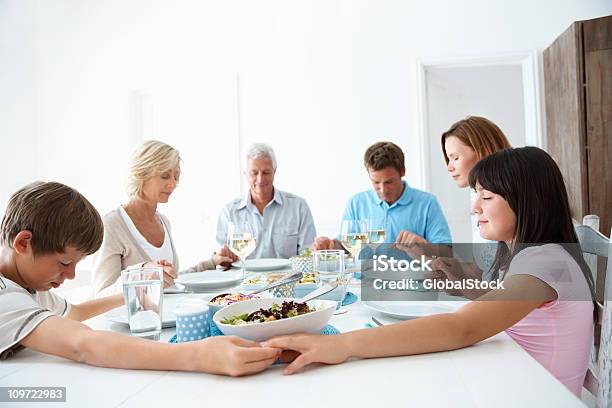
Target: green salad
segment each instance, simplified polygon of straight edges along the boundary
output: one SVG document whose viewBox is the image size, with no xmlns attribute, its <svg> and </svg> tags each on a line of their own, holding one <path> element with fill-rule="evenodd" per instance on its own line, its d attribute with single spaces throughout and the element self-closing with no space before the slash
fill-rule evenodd
<svg viewBox="0 0 612 408">
<path fill-rule="evenodd" d="M 219 323 L 231 325 L 239 325 L 257 323 L 279 320 L 305 314 L 314 311 L 306 303 L 302 303 L 290 301 L 283 301 L 282 304 L 273 303 L 267 310 L 262 308 L 254 312 L 230 316 L 221 320 Z"/>
</svg>

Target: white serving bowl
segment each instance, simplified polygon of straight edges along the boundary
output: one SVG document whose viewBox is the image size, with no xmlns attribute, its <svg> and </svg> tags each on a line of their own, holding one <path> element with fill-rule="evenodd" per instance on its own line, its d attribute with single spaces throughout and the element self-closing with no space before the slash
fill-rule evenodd
<svg viewBox="0 0 612 408">
<path fill-rule="evenodd" d="M 255 299 L 232 304 L 220 310 L 214 314 L 213 320 L 221 332 L 226 335 L 233 335 L 256 341 L 263 341 L 275 336 L 292 334 L 297 333 L 317 333 L 321 331 L 330 320 L 337 306 L 337 302 L 326 300 L 314 300 L 307 302 L 309 307 L 317 310 L 301 315 L 284 319 L 267 322 L 238 325 L 232 325 L 220 323 L 224 318 L 245 313 L 251 313 L 262 308 L 267 309 L 274 303 L 280 304 L 284 301 L 290 301 L 299 302 L 300 299 L 294 298 L 279 298 L 265 299 Z"/>
</svg>

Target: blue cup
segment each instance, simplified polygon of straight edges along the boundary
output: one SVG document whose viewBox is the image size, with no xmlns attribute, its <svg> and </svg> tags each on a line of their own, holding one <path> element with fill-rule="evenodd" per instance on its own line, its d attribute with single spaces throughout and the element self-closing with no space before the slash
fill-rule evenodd
<svg viewBox="0 0 612 408">
<path fill-rule="evenodd" d="M 200 340 L 209 336 L 210 332 L 210 325 L 209 308 L 206 302 L 200 299 L 185 299 L 177 305 L 175 309 L 176 321 L 176 329 L 177 343 Z"/>
</svg>

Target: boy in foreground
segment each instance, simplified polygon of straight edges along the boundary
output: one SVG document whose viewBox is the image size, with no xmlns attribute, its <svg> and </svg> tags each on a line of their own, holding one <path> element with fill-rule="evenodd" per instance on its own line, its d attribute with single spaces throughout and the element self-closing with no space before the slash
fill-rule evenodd
<svg viewBox="0 0 612 408">
<path fill-rule="evenodd" d="M 0 229 L 0 359 L 6 359 L 23 347 L 96 366 L 137 369 L 197 371 L 237 376 L 259 372 L 271 365 L 280 354 L 277 348 L 261 347 L 258 343 L 234 337 L 222 336 L 189 343 L 165 344 L 107 331 L 93 330 L 81 322 L 123 304 L 123 295 L 117 295 L 73 305 L 48 290 L 59 287 L 66 279 L 73 279 L 77 263 L 100 248 L 103 235 L 103 225 L 99 214 L 89 201 L 74 189 L 56 182 L 37 182 L 21 188 L 10 198 Z"/>
</svg>

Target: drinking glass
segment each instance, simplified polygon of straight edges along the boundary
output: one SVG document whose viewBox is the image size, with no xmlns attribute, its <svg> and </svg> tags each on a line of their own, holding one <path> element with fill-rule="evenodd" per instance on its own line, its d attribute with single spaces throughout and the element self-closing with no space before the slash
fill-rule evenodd
<svg viewBox="0 0 612 408">
<path fill-rule="evenodd" d="M 346 270 L 344 260 L 345 256 L 344 250 L 321 250 L 313 252 L 313 268 L 315 273 L 318 273 L 321 284 L 338 282 L 338 287 L 328 294 L 321 297 L 321 299 L 333 300 L 337 301 L 337 311 L 333 314 L 341 314 L 346 312 L 346 309 L 341 309 L 342 303 L 346 294 L 348 284 L 352 276 L 351 272 Z"/>
<path fill-rule="evenodd" d="M 243 282 L 246 276 L 245 265 L 245 259 L 256 249 L 256 239 L 252 227 L 247 223 L 236 223 L 230 222 L 228 226 L 227 245 L 230 250 L 240 259 L 241 263 L 242 278 Z"/>
<path fill-rule="evenodd" d="M 163 267 L 143 267 L 125 270 L 121 272 L 125 302 L 127 309 L 129 326 L 132 335 L 159 341 L 162 325 L 163 297 Z"/>
<path fill-rule="evenodd" d="M 379 245 L 384 243 L 386 239 L 386 235 L 385 220 L 381 218 L 373 218 L 368 220 L 368 235 L 369 243 Z"/>
<path fill-rule="evenodd" d="M 356 262 L 363 245 L 369 243 L 369 235 L 368 224 L 366 220 L 343 220 L 341 228 L 341 243 L 344 248 L 352 254 L 354 264 Z"/>
</svg>

